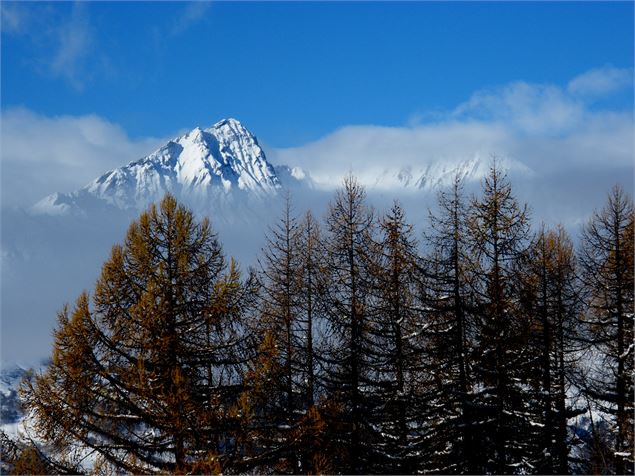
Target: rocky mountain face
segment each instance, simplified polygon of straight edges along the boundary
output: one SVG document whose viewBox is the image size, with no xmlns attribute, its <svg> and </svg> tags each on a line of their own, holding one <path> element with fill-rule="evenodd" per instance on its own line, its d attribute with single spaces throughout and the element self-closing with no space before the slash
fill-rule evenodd
<svg viewBox="0 0 635 476">
<path fill-rule="evenodd" d="M 85 215 L 104 209 L 138 211 L 170 192 L 196 211 L 214 216 L 217 222 L 233 222 L 258 215 L 263 208 L 270 208 L 270 201 L 287 189 L 296 191 L 296 198 L 308 190 L 324 187 L 313 181 L 309 171 L 284 165 L 273 166 L 267 159 L 255 136 L 237 120 L 229 118 L 221 121 L 206 129 L 197 128 L 182 136 L 174 139 L 146 157 L 108 172 L 76 191 L 69 193 L 55 193 L 44 198 L 30 208 L 33 215 Z M 457 173 L 468 181 L 478 179 L 486 173 L 487 161 L 475 157 L 464 160 L 441 160 L 402 167 L 387 167 L 383 170 L 367 171 L 355 171 L 361 182 L 371 190 L 387 190 L 409 192 L 427 191 L 450 184 Z"/>
<path fill-rule="evenodd" d="M 0 369 L 0 425 L 17 422 L 22 417 L 22 413 L 19 402 L 18 389 L 20 382 L 26 371 L 24 368 L 16 365 L 11 365 Z"/>
<path fill-rule="evenodd" d="M 77 191 L 69 193 L 55 193 L 44 198 L 33 206 L 31 210 L 35 214 L 54 215 L 83 214 L 98 208 L 114 208 L 124 210 L 138 210 L 161 198 L 166 192 L 170 192 L 199 211 L 225 215 L 239 213 L 244 208 L 252 208 L 279 194 L 284 187 L 310 186 L 310 179 L 303 171 L 283 166 L 275 168 L 269 163 L 255 136 L 236 119 L 225 119 L 206 129 L 197 128 L 182 136 L 170 141 L 161 148 L 144 158 L 106 173 Z"/>
</svg>

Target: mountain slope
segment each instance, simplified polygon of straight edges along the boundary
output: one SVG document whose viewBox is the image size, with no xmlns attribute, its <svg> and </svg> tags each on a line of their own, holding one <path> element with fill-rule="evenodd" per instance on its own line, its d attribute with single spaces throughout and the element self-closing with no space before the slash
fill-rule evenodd
<svg viewBox="0 0 635 476">
<path fill-rule="evenodd" d="M 77 191 L 70 193 L 57 193 L 47 196 L 32 207 L 31 211 L 36 214 L 56 215 L 81 214 L 98 208 L 109 207 L 124 210 L 138 210 L 159 199 L 169 191 L 199 211 L 219 211 L 221 204 L 231 204 L 231 208 L 262 203 L 266 198 L 278 195 L 284 185 L 308 184 L 309 180 L 303 172 L 283 166 L 277 170 L 269 163 L 255 136 L 236 119 L 225 119 L 206 129 L 196 128 L 185 135 L 171 141 L 145 158 L 108 172 Z"/>
<path fill-rule="evenodd" d="M 225 119 L 206 129 L 196 128 L 183 136 L 173 139 L 148 156 L 106 173 L 75 192 L 67 193 L 55 193 L 44 198 L 31 207 L 31 213 L 37 215 L 84 215 L 109 209 L 136 212 L 159 200 L 166 192 L 170 192 L 197 212 L 213 215 L 217 221 L 233 222 L 248 220 L 261 214 L 263 209 L 272 207 L 267 203 L 284 189 L 293 190 L 296 198 L 308 190 L 315 188 L 328 191 L 341 180 L 336 169 L 326 182 L 312 177 L 300 168 L 281 165 L 274 167 L 267 159 L 255 136 L 237 120 Z M 397 165 L 404 162 L 398 160 L 384 168 L 368 167 L 354 172 L 362 183 L 371 191 L 417 192 L 433 190 L 450 184 L 457 173 L 471 183 L 487 174 L 487 162 L 475 157 L 450 160 L 425 160 L 417 164 Z M 292 162 L 298 158 L 288 157 Z"/>
<path fill-rule="evenodd" d="M 429 191 L 444 187 L 450 186 L 457 175 L 467 182 L 478 181 L 487 174 L 488 162 L 481 160 L 477 155 L 472 158 L 456 160 L 439 160 L 419 165 L 408 165 L 400 168 L 396 167 L 388 168 L 378 173 L 373 174 L 370 187 L 375 189 L 388 190 L 400 189 L 410 191 Z"/>
</svg>

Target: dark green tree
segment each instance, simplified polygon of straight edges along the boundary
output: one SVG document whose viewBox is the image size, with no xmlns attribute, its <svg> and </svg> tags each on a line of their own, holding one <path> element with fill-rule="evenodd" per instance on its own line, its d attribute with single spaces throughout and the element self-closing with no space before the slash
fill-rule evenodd
<svg viewBox="0 0 635 476">
<path fill-rule="evenodd" d="M 317 392 L 316 377 L 317 365 L 315 354 L 318 347 L 318 328 L 324 317 L 323 294 L 326 285 L 324 257 L 324 251 L 319 223 L 315 219 L 311 212 L 307 212 L 299 225 L 296 237 L 299 254 L 298 280 L 297 284 L 302 291 L 299 296 L 298 306 L 299 310 L 299 321 L 302 327 L 301 336 L 302 345 L 300 350 L 304 364 L 303 380 L 301 384 L 306 410 L 316 403 Z"/>
<path fill-rule="evenodd" d="M 535 423 L 539 423 L 538 411 L 527 388 L 537 385 L 531 372 L 533 349 L 528 345 L 529 323 L 518 309 L 517 264 L 529 246 L 529 218 L 526 206 L 520 205 L 513 195 L 511 185 L 495 162 L 484 180 L 482 196 L 472 201 L 468 221 L 472 267 L 471 287 L 475 297 L 476 325 L 478 329 L 475 337 L 473 373 L 478 387 L 474 401 L 478 420 L 480 466 L 477 472 L 494 472 L 499 474 L 530 471 L 535 462 Z"/>
<path fill-rule="evenodd" d="M 369 304 L 372 275 L 369 270 L 369 254 L 372 250 L 372 239 L 375 227 L 373 213 L 365 203 L 365 189 L 351 175 L 344 180 L 343 187 L 337 191 L 334 199 L 330 204 L 326 219 L 326 233 L 324 238 L 326 271 L 329 283 L 324 290 L 324 307 L 328 328 L 325 342 L 328 346 L 320 356 L 320 362 L 324 369 L 322 381 L 326 397 L 331 400 L 337 420 L 329 422 L 332 429 L 338 428 L 333 436 L 340 447 L 337 469 L 349 473 L 364 473 L 369 471 L 368 454 L 372 450 L 370 441 L 365 440 L 368 428 L 365 388 L 366 368 L 365 354 L 368 344 L 368 325 L 371 309 Z"/>
<path fill-rule="evenodd" d="M 520 263 L 521 283 L 520 287 L 521 303 L 530 323 L 530 340 L 535 353 L 534 378 L 541 383 L 536 388 L 536 403 L 542 407 L 541 435 L 536 442 L 538 456 L 537 469 L 540 474 L 568 474 L 569 467 L 570 440 L 568 436 L 568 420 L 584 411 L 567 405 L 567 394 L 577 369 L 578 358 L 585 345 L 579 340 L 578 324 L 582 306 L 573 244 L 561 226 L 554 230 L 546 230 L 543 225 L 528 251 L 527 258 Z"/>
<path fill-rule="evenodd" d="M 284 372 L 278 385 L 283 386 L 284 399 L 281 403 L 287 418 L 291 418 L 295 411 L 301 404 L 296 395 L 302 369 L 302 363 L 299 359 L 300 354 L 297 349 L 299 342 L 299 303 L 301 290 L 298 285 L 297 275 L 300 262 L 299 250 L 297 248 L 298 221 L 292 214 L 290 197 L 286 198 L 282 217 L 267 233 L 267 242 L 260 261 L 261 302 L 261 324 L 275 339 Z"/>
<path fill-rule="evenodd" d="M 596 357 L 585 383 L 587 393 L 601 410 L 612 417 L 609 423 L 613 441 L 608 442 L 613 452 L 605 470 L 619 474 L 632 473 L 634 469 L 633 442 L 633 403 L 635 398 L 633 382 L 634 339 L 633 330 L 633 263 L 634 218 L 633 203 L 621 187 L 615 186 L 609 195 L 607 204 L 602 210 L 594 212 L 583 232 L 579 258 L 582 269 L 582 276 L 587 293 L 587 311 L 583 320 L 591 336 L 591 341 Z"/>
<path fill-rule="evenodd" d="M 307 465 L 306 448 L 297 447 L 298 440 L 292 436 L 298 432 L 309 402 L 313 403 L 313 362 L 312 321 L 316 306 L 317 265 L 315 251 L 318 246 L 314 220 L 300 224 L 292 212 L 291 200 L 288 194 L 282 216 L 267 234 L 267 242 L 260 260 L 260 280 L 261 284 L 259 333 L 271 342 L 265 348 L 273 346 L 275 353 L 268 352 L 274 361 L 268 365 L 276 373 L 267 377 L 267 398 L 260 401 L 265 405 L 255 412 L 261 417 L 260 451 L 264 454 L 277 455 L 276 472 L 300 473 Z M 263 378 L 255 372 L 252 379 Z"/>
<path fill-rule="evenodd" d="M 366 321 L 367 334 L 363 351 L 366 370 L 363 381 L 366 389 L 366 410 L 369 423 L 367 430 L 373 443 L 369 472 L 378 473 L 390 473 L 409 474 L 416 471 L 420 462 L 422 442 L 413 428 L 421 424 L 420 391 L 422 387 L 421 377 L 424 373 L 422 359 L 421 340 L 423 324 L 420 296 L 420 264 L 412 228 L 406 221 L 405 214 L 400 204 L 396 201 L 379 223 L 379 228 L 370 258 L 369 270 L 372 276 L 369 305 L 372 309 Z"/>
<path fill-rule="evenodd" d="M 476 328 L 470 286 L 472 263 L 468 225 L 468 204 L 464 195 L 462 178 L 457 175 L 449 189 L 438 192 L 436 213 L 430 213 L 430 228 L 424 233 L 427 252 L 424 261 L 424 271 L 428 278 L 422 291 L 429 309 L 426 324 L 426 369 L 431 373 L 436 384 L 427 389 L 429 401 L 428 409 L 429 421 L 433 422 L 428 431 L 430 436 L 427 463 L 432 470 L 448 473 L 478 473 L 480 469 L 477 463 L 479 452 L 473 410 L 473 390 L 472 363 Z"/>
</svg>

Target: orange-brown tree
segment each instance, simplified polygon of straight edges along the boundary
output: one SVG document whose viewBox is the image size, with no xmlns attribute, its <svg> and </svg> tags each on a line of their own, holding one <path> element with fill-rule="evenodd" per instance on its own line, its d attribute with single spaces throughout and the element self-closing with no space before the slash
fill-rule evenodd
<svg viewBox="0 0 635 476">
<path fill-rule="evenodd" d="M 45 372 L 26 382 L 22 390 L 26 407 L 34 415 L 36 430 L 46 441 L 58 447 L 76 444 L 95 450 L 114 471 L 134 473 L 212 471 L 226 469 L 237 451 L 232 433 L 238 421 L 231 418 L 231 410 L 236 404 L 248 355 L 248 336 L 242 319 L 251 302 L 250 281 L 242 282 L 235 262 L 227 264 L 218 241 L 207 219 L 198 222 L 190 211 L 178 204 L 174 197 L 167 195 L 158 206 L 153 205 L 130 225 L 124 244 L 113 247 L 110 257 L 104 264 L 93 294 L 83 293 L 72 309 L 66 307 L 59 313 L 51 364 Z"/>
</svg>

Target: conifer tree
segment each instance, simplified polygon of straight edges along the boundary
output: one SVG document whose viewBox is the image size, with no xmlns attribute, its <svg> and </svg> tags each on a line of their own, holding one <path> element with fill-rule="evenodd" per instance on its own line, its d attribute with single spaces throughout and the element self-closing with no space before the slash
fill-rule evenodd
<svg viewBox="0 0 635 476">
<path fill-rule="evenodd" d="M 531 240 L 527 208 L 517 202 L 507 179 L 494 162 L 483 184 L 482 195 L 466 203 L 460 178 L 438 196 L 438 212 L 431 213 L 424 258 L 418 255 L 418 243 L 398 201 L 379 221 L 366 203 L 365 189 L 350 175 L 330 203 L 322 230 L 309 211 L 300 221 L 293 214 L 289 198 L 279 221 L 269 231 L 258 271 L 243 279 L 235 261 L 227 261 L 207 219 L 199 221 L 169 194 L 132 223 L 122 245 L 114 246 L 91 295 L 82 292 L 74 306 L 59 311 L 51 365 L 40 375 L 28 374 L 21 388 L 24 405 L 43 444 L 11 440 L 0 431 L 1 471 L 74 473 L 83 470 L 76 456 L 88 450 L 96 453 L 93 473 L 401 473 L 524 473 L 563 474 L 574 471 L 633 473 L 634 376 L 633 294 L 635 213 L 631 198 L 619 187 L 612 189 L 606 207 L 594 213 L 585 227 L 578 255 L 563 228 L 542 229 Z M 582 413 L 572 391 L 586 399 L 592 430 L 592 444 L 572 452 L 576 437 L 585 438 L 583 429 L 571 431 L 570 419 Z M 50 447 L 57 457 L 43 453 Z"/>
<path fill-rule="evenodd" d="M 260 432 L 252 430 L 252 439 L 258 440 L 261 464 L 266 454 L 270 463 L 276 458 L 275 471 L 297 473 L 311 469 L 315 449 L 309 445 L 301 446 L 319 414 L 318 410 L 310 410 L 315 403 L 314 320 L 319 316 L 321 290 L 323 285 L 321 247 L 318 224 L 309 212 L 300 223 L 292 213 L 290 196 L 287 196 L 282 217 L 268 233 L 266 246 L 260 261 L 261 302 L 261 312 L 258 324 L 259 334 L 265 336 L 257 362 L 260 367 L 270 369 L 266 373 L 250 371 L 250 381 L 246 384 L 247 392 L 256 392 L 248 398 L 255 406 L 259 401 L 262 407 L 254 409 L 255 418 L 250 425 L 260 425 Z M 266 398 L 257 392 L 259 388 L 266 388 Z M 268 358 L 274 361 L 266 363 L 262 360 Z"/>
<path fill-rule="evenodd" d="M 245 364 L 250 358 L 247 335 L 242 320 L 252 303 L 253 285 L 241 281 L 238 269 L 233 261 L 227 265 L 219 243 L 207 219 L 197 222 L 192 213 L 167 194 L 159 206 L 153 205 L 131 224 L 123 245 L 114 246 L 110 257 L 104 264 L 91 301 L 87 292 L 81 295 L 71 311 L 66 306 L 60 313 L 54 340 L 52 363 L 45 372 L 26 383 L 23 393 L 26 407 L 35 417 L 35 427 L 40 436 L 57 447 L 78 443 L 94 450 L 117 471 L 140 473 L 189 471 L 203 460 L 226 467 L 237 452 L 232 434 L 236 427 L 228 415 L 238 397 Z"/>
<path fill-rule="evenodd" d="M 299 332 L 298 317 L 299 312 L 298 305 L 300 290 L 298 286 L 297 271 L 299 267 L 300 259 L 297 245 L 298 223 L 291 210 L 291 198 L 287 196 L 282 217 L 270 230 L 267 236 L 267 244 L 263 251 L 263 256 L 260 262 L 260 281 L 262 285 L 261 300 L 261 323 L 275 341 L 278 348 L 278 358 L 282 360 L 284 371 L 279 384 L 283 386 L 284 400 L 281 404 L 285 412 L 285 418 L 290 419 L 299 405 L 296 396 L 301 363 L 298 359 L 296 350 Z"/>
<path fill-rule="evenodd" d="M 315 271 L 310 270 L 309 279 L 310 290 L 304 287 L 304 269 L 306 264 L 306 252 L 314 253 L 310 248 L 318 245 L 312 242 L 308 244 L 309 250 L 305 249 L 300 236 L 305 233 L 292 213 L 291 197 L 287 195 L 282 216 L 267 235 L 267 242 L 260 264 L 261 298 L 260 333 L 269 337 L 276 349 L 274 359 L 279 370 L 274 378 L 267 378 L 268 386 L 267 410 L 262 409 L 260 413 L 268 413 L 269 422 L 265 426 L 261 435 L 261 451 L 275 452 L 291 466 L 286 468 L 278 465 L 277 472 L 300 472 L 303 464 L 302 449 L 290 444 L 306 409 L 308 377 L 313 377 L 313 369 L 308 370 L 306 358 L 312 359 L 312 350 L 308 351 L 312 335 L 308 330 L 314 304 L 311 299 Z M 305 314 L 305 297 L 308 293 L 309 299 L 308 318 Z M 314 240 L 314 230 L 310 230 L 309 240 Z M 311 253 L 308 264 L 310 268 L 313 258 Z"/>
<path fill-rule="evenodd" d="M 293 462 L 289 462 L 289 457 L 293 455 L 289 452 L 290 435 L 288 431 L 281 432 L 280 427 L 288 428 L 288 425 L 282 423 L 286 393 L 284 382 L 286 370 L 283 359 L 279 359 L 280 347 L 275 331 L 262 329 L 263 334 L 260 340 L 255 358 L 249 363 L 243 379 L 243 391 L 232 413 L 238 420 L 238 430 L 235 434 L 236 440 L 235 446 L 240 449 L 240 456 L 232 468 L 236 472 L 254 471 L 261 473 L 272 471 L 276 473 L 294 473 Z"/>
<path fill-rule="evenodd" d="M 8 436 L 4 431 L 0 430 L 0 473 L 21 475 L 28 474 L 77 474 L 79 468 L 59 459 L 53 460 L 43 453 L 43 451 L 32 440 L 27 442 L 19 440 L 15 441 Z"/>
<path fill-rule="evenodd" d="M 573 244 L 561 225 L 555 230 L 546 230 L 543 224 L 523 263 L 521 298 L 529 319 L 532 319 L 531 337 L 536 359 L 535 376 L 540 385 L 536 389 L 536 401 L 542 408 L 541 441 L 536 441 L 539 459 L 537 469 L 540 474 L 565 474 L 569 472 L 568 461 L 570 444 L 567 433 L 568 419 L 582 411 L 567 406 L 567 396 L 568 384 L 575 369 L 576 357 L 581 349 L 578 337 L 577 327 L 581 304 Z"/>
<path fill-rule="evenodd" d="M 582 269 L 582 275 L 587 293 L 588 310 L 585 316 L 585 323 L 590 331 L 593 348 L 597 355 L 596 364 L 587 377 L 586 388 L 588 394 L 603 411 L 612 416 L 611 431 L 614 439 L 610 444 L 613 450 L 613 465 L 607 469 L 618 474 L 633 472 L 634 457 L 633 452 L 633 403 L 635 398 L 633 383 L 634 338 L 633 331 L 633 266 L 634 213 L 632 200 L 619 186 L 615 186 L 608 197 L 608 202 L 602 210 L 594 212 L 582 233 L 582 244 L 579 256 Z"/>
<path fill-rule="evenodd" d="M 302 355 L 304 377 L 301 384 L 303 390 L 305 406 L 307 410 L 315 404 L 317 395 L 316 374 L 316 362 L 315 353 L 318 345 L 316 332 L 323 318 L 322 295 L 325 287 L 324 254 L 319 223 L 315 219 L 309 210 L 305 215 L 299 226 L 296 238 L 299 255 L 298 280 L 297 284 L 300 290 L 298 303 L 299 321 L 302 327 L 301 336 L 302 345 L 300 351 Z"/>
<path fill-rule="evenodd" d="M 531 396 L 526 392 L 527 386 L 535 386 L 530 369 L 532 350 L 527 343 L 529 328 L 518 311 L 518 302 L 515 284 L 517 280 L 516 264 L 529 245 L 529 219 L 526 206 L 521 206 L 513 196 L 511 186 L 495 162 L 484 180 L 482 196 L 472 201 L 468 223 L 470 234 L 473 267 L 472 271 L 471 287 L 476 299 L 478 329 L 476 338 L 474 372 L 480 388 L 475 397 L 478 414 L 478 431 L 481 436 L 479 454 L 483 457 L 477 472 L 505 473 L 529 471 L 534 463 L 535 454 L 530 447 L 534 438 L 535 426 L 539 417 L 533 414 Z"/>
<path fill-rule="evenodd" d="M 420 423 L 419 392 L 421 387 L 420 376 L 422 372 L 421 353 L 422 308 L 419 299 L 420 269 L 416 242 L 413 236 L 412 226 L 406 222 L 404 211 L 399 203 L 395 202 L 390 210 L 379 223 L 379 233 L 371 254 L 370 271 L 372 275 L 371 300 L 372 312 L 367 320 L 368 343 L 365 353 L 368 420 L 370 424 L 368 430 L 374 440 L 370 471 L 377 473 L 389 473 L 410 474 L 416 470 L 421 450 L 421 441 L 411 429 Z"/>
<path fill-rule="evenodd" d="M 430 229 L 424 234 L 428 248 L 428 253 L 424 260 L 426 273 L 429 277 L 423 293 L 432 312 L 428 312 L 426 353 L 428 370 L 440 384 L 434 386 L 429 397 L 437 405 L 429 405 L 428 413 L 431 423 L 427 464 L 431 470 L 447 473 L 478 473 L 478 449 L 473 418 L 472 365 L 475 325 L 471 309 L 470 277 L 471 257 L 469 248 L 468 207 L 464 195 L 462 178 L 456 175 L 450 189 L 440 191 L 437 197 L 437 214 L 430 213 Z"/>
<path fill-rule="evenodd" d="M 337 421 L 330 420 L 331 428 L 337 428 L 336 441 L 340 448 L 339 470 L 349 473 L 363 473 L 368 471 L 368 453 L 371 443 L 364 440 L 367 433 L 367 409 L 365 403 L 364 384 L 366 370 L 364 354 L 367 347 L 370 288 L 369 258 L 374 230 L 373 212 L 365 205 L 365 190 L 352 176 L 348 176 L 330 204 L 326 220 L 325 255 L 329 284 L 324 291 L 324 304 L 325 316 L 328 322 L 327 351 L 320 355 L 321 364 L 325 367 L 323 379 L 326 394 L 337 411 L 330 414 L 336 415 Z"/>
<path fill-rule="evenodd" d="M 328 323 L 326 319 L 325 290 L 330 285 L 325 258 L 325 252 L 320 225 L 309 210 L 300 223 L 297 238 L 297 245 L 300 257 L 298 272 L 298 285 L 301 290 L 299 298 L 299 322 L 302 330 L 300 334 L 302 345 L 299 349 L 303 366 L 303 378 L 300 387 L 304 403 L 304 413 L 297 431 L 300 435 L 298 454 L 301 460 L 301 471 L 316 474 L 323 472 L 334 472 L 337 468 L 334 464 L 334 460 L 343 460 L 333 456 L 342 453 L 331 436 L 335 434 L 334 427 L 327 424 L 327 420 L 339 420 L 341 415 L 337 403 L 329 400 L 324 388 L 320 383 L 324 381 L 324 361 L 320 359 L 329 343 L 327 339 Z"/>
</svg>

